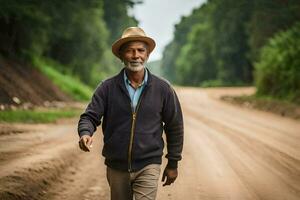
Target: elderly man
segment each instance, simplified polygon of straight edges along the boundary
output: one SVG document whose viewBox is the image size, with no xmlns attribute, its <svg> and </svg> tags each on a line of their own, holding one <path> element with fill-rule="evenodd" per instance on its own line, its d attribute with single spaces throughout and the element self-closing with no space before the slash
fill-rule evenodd
<svg viewBox="0 0 300 200">
<path fill-rule="evenodd" d="M 155 46 L 155 41 L 146 35 L 142 29 L 137 27 L 130 27 L 123 32 L 122 37 L 112 45 L 112 52 L 124 62 L 124 67 L 119 74 L 102 82 L 98 87 L 85 111 L 80 117 L 78 125 L 78 132 L 80 137 L 79 144 L 80 148 L 84 151 L 88 151 L 92 142 L 92 136 L 96 129 L 100 124 L 102 119 L 102 127 L 104 138 L 104 143 L 102 154 L 105 158 L 105 163 L 107 167 L 107 178 L 111 191 L 111 200 L 130 200 L 155 199 L 156 196 L 164 145 L 162 134 L 164 129 L 166 135 L 167 149 L 167 156 L 168 162 L 162 177 L 163 186 L 172 184 L 178 176 L 177 164 L 181 157 L 183 142 L 183 122 L 182 113 L 179 101 L 175 92 L 168 82 L 152 74 L 145 68 L 145 64 L 150 54 L 153 50 Z"/>
</svg>

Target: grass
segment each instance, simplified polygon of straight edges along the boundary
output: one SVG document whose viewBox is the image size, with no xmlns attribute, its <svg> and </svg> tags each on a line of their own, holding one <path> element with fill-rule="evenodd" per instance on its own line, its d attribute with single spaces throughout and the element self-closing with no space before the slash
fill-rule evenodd
<svg viewBox="0 0 300 200">
<path fill-rule="evenodd" d="M 265 111 L 274 113 L 278 115 L 295 119 L 299 120 L 300 118 L 300 105 L 288 101 L 276 99 L 272 97 L 268 96 L 262 96 L 253 95 L 249 96 L 223 96 L 221 99 L 225 101 L 245 107 L 252 108 Z"/>
<path fill-rule="evenodd" d="M 35 110 L 12 110 L 0 111 L 0 122 L 11 122 L 32 123 L 50 123 L 54 122 L 59 119 L 64 118 L 71 118 L 79 115 L 81 111 L 77 109 L 64 109 L 66 110 L 58 109 L 54 109 L 50 110 L 41 110 L 43 111 Z"/>
<path fill-rule="evenodd" d="M 61 68 L 54 65 L 58 65 L 58 64 L 52 61 L 46 61 L 39 58 L 34 58 L 33 61 L 34 66 L 35 66 L 52 81 L 56 85 L 64 92 L 69 95 L 75 100 L 80 101 L 85 101 L 90 100 L 91 96 L 92 96 L 93 90 L 88 86 L 84 84 L 80 81 L 70 75 L 66 74 L 63 74 L 57 70 L 55 69 L 57 68 Z"/>
</svg>

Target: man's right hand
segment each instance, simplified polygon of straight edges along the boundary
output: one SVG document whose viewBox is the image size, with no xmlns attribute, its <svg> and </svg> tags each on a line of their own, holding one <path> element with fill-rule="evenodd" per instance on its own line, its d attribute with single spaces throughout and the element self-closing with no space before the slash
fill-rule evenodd
<svg viewBox="0 0 300 200">
<path fill-rule="evenodd" d="M 92 149 L 92 137 L 88 135 L 85 135 L 81 136 L 81 137 L 79 141 L 79 146 L 82 151 L 89 152 L 90 150 L 91 147 Z"/>
</svg>

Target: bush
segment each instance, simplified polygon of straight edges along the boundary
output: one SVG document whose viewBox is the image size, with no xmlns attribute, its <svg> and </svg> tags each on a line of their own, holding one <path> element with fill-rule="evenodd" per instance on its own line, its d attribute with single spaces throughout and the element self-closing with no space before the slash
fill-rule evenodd
<svg viewBox="0 0 300 200">
<path fill-rule="evenodd" d="M 50 123 L 54 122 L 59 119 L 64 118 L 70 118 L 78 116 L 81 112 L 81 110 L 75 109 L 48 109 L 50 110 L 45 110 L 41 111 L 37 110 L 11 110 L 1 111 L 0 114 L 0 122 L 13 122 L 32 123 Z"/>
<path fill-rule="evenodd" d="M 259 62 L 255 64 L 255 74 L 257 91 L 257 95 L 269 95 L 281 99 L 285 99 L 300 104 L 300 37 L 300 23 L 296 23 L 291 29 L 283 32 L 280 32 L 268 41 L 267 45 L 263 47 L 261 53 Z"/>
</svg>

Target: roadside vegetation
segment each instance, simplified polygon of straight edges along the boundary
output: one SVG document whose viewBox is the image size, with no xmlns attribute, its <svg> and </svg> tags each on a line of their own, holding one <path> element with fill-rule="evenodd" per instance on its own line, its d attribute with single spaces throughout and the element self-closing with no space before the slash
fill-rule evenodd
<svg viewBox="0 0 300 200">
<path fill-rule="evenodd" d="M 75 76 L 84 83 L 94 88 L 100 81 L 119 70 L 120 63 L 111 53 L 111 45 L 113 41 L 117 39 L 125 27 L 137 25 L 137 20 L 133 17 L 129 16 L 128 9 L 138 3 L 138 0 L 99 0 L 87 1 L 83 0 L 73 1 L 69 0 L 65 1 L 56 0 L 30 1 L 17 1 L 6 0 L 1 1 L 0 12 L 0 26 L 2 27 L 0 31 L 0 55 L 4 58 L 8 58 L 26 61 L 31 64 L 33 58 L 39 58 L 49 60 L 53 60 L 57 64 L 49 66 L 64 74 Z M 48 69 L 44 70 L 48 74 L 54 74 Z M 39 67 L 44 68 L 44 65 Z"/>
<path fill-rule="evenodd" d="M 14 72 L 18 72 L 18 76 L 14 76 L 8 72 L 2 72 L 0 77 L 0 121 L 33 123 L 42 122 L 52 122 L 60 118 L 78 116 L 79 112 L 68 108 L 63 109 L 29 110 L 33 107 L 43 106 L 46 101 L 86 101 L 90 99 L 94 88 L 104 79 L 118 71 L 121 63 L 111 54 L 111 45 L 121 34 L 125 27 L 137 25 L 137 20 L 128 14 L 128 10 L 140 1 L 136 0 L 99 0 L 87 1 L 83 0 L 73 1 L 48 0 L 38 1 L 25 1 L 3 0 L 0 6 L 0 53 L 1 63 L 14 68 Z M 47 90 L 52 85 L 51 81 L 56 85 L 56 89 L 61 91 L 71 98 L 65 98 L 60 95 L 55 96 L 53 92 Z M 25 65 L 30 68 L 34 67 L 49 78 L 39 75 L 37 80 L 35 74 L 29 74 L 32 70 L 25 71 Z M 22 96 L 17 86 L 14 82 L 19 82 L 22 86 Z M 33 95 L 42 91 L 50 94 Z M 38 87 L 48 83 L 49 87 Z M 18 77 L 14 80 L 8 79 L 11 77 Z M 31 77 L 31 84 L 26 83 Z M 29 105 L 30 109 L 22 109 Z M 6 87 L 1 87 L 4 82 Z"/>
<path fill-rule="evenodd" d="M 255 0 L 251 1 L 245 0 L 210 0 L 192 12 L 189 16 L 182 17 L 181 21 L 175 25 L 174 39 L 167 45 L 163 53 L 162 66 L 164 75 L 173 83 L 181 85 L 201 87 L 226 86 L 243 86 L 256 85 L 258 94 L 250 98 L 254 98 L 260 96 L 269 96 L 275 99 L 287 100 L 293 103 L 299 103 L 300 99 L 300 77 L 299 35 L 300 31 L 299 27 L 300 15 L 300 1 L 289 0 L 285 1 Z"/>
<path fill-rule="evenodd" d="M 0 114 L 0 122 L 6 122 L 13 123 L 11 122 L 28 123 L 51 123 L 57 121 L 58 119 L 65 118 L 70 118 L 74 117 L 79 116 L 82 110 L 78 109 L 68 109 L 64 108 L 66 109 L 57 109 L 29 110 L 9 110 L 1 111 Z"/>
<path fill-rule="evenodd" d="M 255 83 L 257 90 L 256 94 L 251 96 L 244 96 L 236 97 L 224 96 L 222 99 L 226 101 L 246 107 L 272 112 L 279 115 L 300 120 L 300 61 L 299 57 L 300 53 L 300 23 L 296 23 L 292 28 L 278 33 L 268 41 L 266 45 L 262 48 L 259 61 L 255 65 Z"/>
<path fill-rule="evenodd" d="M 82 82 L 81 81 L 70 74 L 64 73 L 66 74 L 63 74 L 57 70 L 57 68 L 61 68 L 63 67 L 53 61 L 49 60 L 48 61 L 48 62 L 39 58 L 35 58 L 33 62 L 34 67 L 35 66 L 44 74 L 50 79 L 64 92 L 70 96 L 75 100 L 80 101 L 87 101 L 91 98 L 93 90 L 87 85 Z"/>
<path fill-rule="evenodd" d="M 257 88 L 257 96 L 265 96 L 267 95 L 278 99 L 285 100 L 292 102 L 296 104 L 300 105 L 300 36 L 300 24 L 299 22 L 291 28 L 286 31 L 282 31 L 278 33 L 268 41 L 266 45 L 262 48 L 259 61 L 255 65 L 255 84 Z"/>
<path fill-rule="evenodd" d="M 262 98 L 272 99 L 299 105 L 300 101 L 300 1 L 294 0 L 277 1 L 265 0 L 208 0 L 198 8 L 194 9 L 190 15 L 182 17 L 175 27 L 173 40 L 165 47 L 162 60 L 150 64 L 155 73 L 163 76 L 175 85 L 202 87 L 229 86 L 253 86 L 257 87 L 257 93 L 248 99 Z M 132 16 L 128 14 L 128 10 L 144 0 L 126 0 L 62 1 L 58 0 L 30 1 L 15 1 L 1 0 L 0 13 L 0 58 L 15 60 L 20 60 L 36 67 L 53 81 L 63 91 L 75 100 L 84 101 L 89 99 L 93 89 L 104 79 L 119 71 L 121 63 L 111 54 L 111 44 L 122 34 L 122 30 L 126 27 L 138 25 L 138 21 Z M 7 95 L 10 100 L 17 96 L 6 91 L 0 91 L 0 95 Z"/>
</svg>

